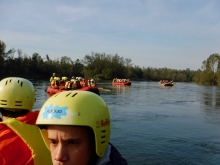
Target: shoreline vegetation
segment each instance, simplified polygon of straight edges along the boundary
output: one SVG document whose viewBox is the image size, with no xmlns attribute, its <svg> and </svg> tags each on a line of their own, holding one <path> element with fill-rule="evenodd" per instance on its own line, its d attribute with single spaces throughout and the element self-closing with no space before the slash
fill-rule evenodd
<svg viewBox="0 0 220 165">
<path fill-rule="evenodd" d="M 132 80 L 161 81 L 159 80 L 172 80 L 175 82 L 194 82 L 199 84 L 212 85 L 220 85 L 220 56 L 216 53 L 211 55 L 205 60 L 202 63 L 201 69 L 195 71 L 188 68 L 184 70 L 180 70 L 167 68 L 162 68 L 142 67 L 133 64 L 131 59 L 121 57 L 116 53 L 115 55 L 111 55 L 103 53 L 98 53 L 92 52 L 89 56 L 89 54 L 84 56 L 83 59 L 76 59 L 74 62 L 70 57 L 62 56 L 54 60 L 50 59 L 49 54 L 44 57 L 37 53 L 34 53 L 30 56 L 25 53 L 20 49 L 14 50 L 16 49 L 12 48 L 6 51 L 6 44 L 0 40 L 0 79 L 6 77 L 14 76 L 27 78 L 32 79 L 45 79 L 49 79 L 54 71 L 59 78 L 63 76 L 70 77 L 75 76 L 84 77 L 89 79 L 93 78 L 97 81 L 98 80 L 111 80 L 114 78 L 126 78 Z"/>
</svg>

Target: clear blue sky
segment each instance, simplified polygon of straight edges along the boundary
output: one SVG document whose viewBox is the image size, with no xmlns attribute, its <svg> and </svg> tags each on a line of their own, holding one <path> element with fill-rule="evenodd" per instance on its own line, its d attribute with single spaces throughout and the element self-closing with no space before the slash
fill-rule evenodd
<svg viewBox="0 0 220 165">
<path fill-rule="evenodd" d="M 16 0 L 0 0 L 0 40 L 4 41 L 8 50 L 12 48 L 20 49 L 30 56 L 36 52 L 40 54 L 42 58 L 46 58 L 47 53 L 52 60 L 65 56 L 71 57 L 72 60 L 81 59 L 86 55 L 92 52 L 104 53 L 114 55 L 117 53 L 120 57 L 131 59 L 133 64 L 142 67 L 150 67 L 161 68 L 165 67 L 175 69 L 184 69 L 188 68 L 195 70 L 201 68 L 202 62 L 208 58 L 211 54 L 216 53 L 220 54 L 220 0 Z"/>
</svg>

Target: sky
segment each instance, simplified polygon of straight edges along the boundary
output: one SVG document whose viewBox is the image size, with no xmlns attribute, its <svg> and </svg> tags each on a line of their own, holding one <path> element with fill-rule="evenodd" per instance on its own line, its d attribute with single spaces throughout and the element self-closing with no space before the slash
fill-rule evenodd
<svg viewBox="0 0 220 165">
<path fill-rule="evenodd" d="M 91 55 L 91 52 L 113 55 L 117 54 L 121 57 L 131 59 L 133 66 L 159 68 L 167 68 L 184 70 L 188 68 L 192 70 L 201 69 L 202 62 L 208 58 L 211 54 L 216 53 L 220 54 L 220 0 L 18 0 L 0 0 L 0 40 L 6 44 L 6 52 L 13 47 L 15 50 L 20 49 L 29 56 L 36 52 L 42 57 L 46 59 L 46 53 L 53 60 L 65 56 L 69 57 L 74 61 L 78 59 L 82 59 L 87 55 Z"/>
</svg>

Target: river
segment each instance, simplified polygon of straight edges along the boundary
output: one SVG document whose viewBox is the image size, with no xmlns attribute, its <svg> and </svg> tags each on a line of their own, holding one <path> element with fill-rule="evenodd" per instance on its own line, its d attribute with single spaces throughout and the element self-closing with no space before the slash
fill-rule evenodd
<svg viewBox="0 0 220 165">
<path fill-rule="evenodd" d="M 192 83 L 181 83 L 177 82 L 173 87 L 162 87 L 158 82 L 134 81 L 131 86 L 112 86 L 110 82 L 98 82 L 98 86 L 102 88 L 101 93 L 101 97 L 105 100 L 109 107 L 112 122 L 111 143 L 115 145 L 122 155 L 127 160 L 129 165 L 206 165 L 215 165 L 220 164 L 220 88 L 216 86 L 203 86 Z M 48 98 L 48 94 L 44 91 L 48 84 L 46 81 L 32 81 L 36 89 L 36 95 L 37 99 L 33 109 L 39 109 Z"/>
</svg>

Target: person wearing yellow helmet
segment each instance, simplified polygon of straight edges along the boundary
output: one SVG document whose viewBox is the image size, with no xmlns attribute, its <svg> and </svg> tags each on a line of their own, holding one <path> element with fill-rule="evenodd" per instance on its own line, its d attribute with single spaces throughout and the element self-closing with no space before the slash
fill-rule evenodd
<svg viewBox="0 0 220 165">
<path fill-rule="evenodd" d="M 85 91 L 65 91 L 52 96 L 44 103 L 40 111 L 36 124 L 43 130 L 47 129 L 47 134 L 42 134 L 45 142 L 51 152 L 52 161 L 54 165 L 62 164 L 63 165 L 70 165 L 74 164 L 81 165 L 114 165 L 118 164 L 123 165 L 127 165 L 127 161 L 123 158 L 116 148 L 109 142 L 111 129 L 111 122 L 109 110 L 107 105 L 103 99 L 99 96 L 91 92 Z"/>
<path fill-rule="evenodd" d="M 67 80 L 67 77 L 62 77 L 60 81 L 59 82 L 59 89 L 65 89 L 65 85 Z"/>
<path fill-rule="evenodd" d="M 56 73 L 53 73 L 50 79 L 50 83 L 53 81 L 56 76 Z"/>
<path fill-rule="evenodd" d="M 39 111 L 31 112 L 35 101 L 35 90 L 33 84 L 28 80 L 23 78 L 13 77 L 9 77 L 0 81 L 0 111 L 3 120 L 0 124 L 0 165 L 10 165 L 14 164 L 25 165 L 37 165 L 42 164 L 52 165 L 50 153 L 44 142 L 39 129 L 35 124 Z"/>
<path fill-rule="evenodd" d="M 91 79 L 90 82 L 90 83 L 92 87 L 96 87 L 97 86 L 95 81 L 93 80 L 95 79 Z"/>
<path fill-rule="evenodd" d="M 51 83 L 51 87 L 56 89 L 59 88 L 60 84 L 60 77 L 54 77 L 54 78 Z"/>
</svg>

